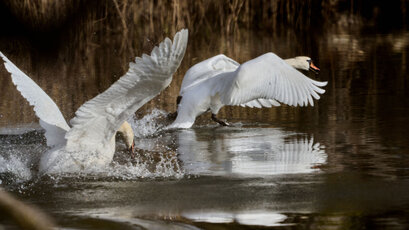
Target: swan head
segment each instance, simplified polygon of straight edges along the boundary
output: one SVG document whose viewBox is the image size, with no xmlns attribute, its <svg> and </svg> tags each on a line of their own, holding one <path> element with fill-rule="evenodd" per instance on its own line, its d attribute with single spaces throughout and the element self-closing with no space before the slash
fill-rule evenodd
<svg viewBox="0 0 409 230">
<path fill-rule="evenodd" d="M 308 70 L 313 72 L 317 74 L 321 70 L 316 66 L 314 65 L 312 60 L 310 57 L 304 56 L 297 56 L 297 57 L 290 59 L 286 59 L 285 61 L 292 66 L 297 69 L 305 70 L 309 71 Z"/>
<path fill-rule="evenodd" d="M 120 127 L 118 130 L 118 133 L 120 133 L 124 140 L 127 148 L 128 149 L 133 153 L 134 151 L 134 134 L 131 125 L 127 122 L 125 121 Z"/>
</svg>

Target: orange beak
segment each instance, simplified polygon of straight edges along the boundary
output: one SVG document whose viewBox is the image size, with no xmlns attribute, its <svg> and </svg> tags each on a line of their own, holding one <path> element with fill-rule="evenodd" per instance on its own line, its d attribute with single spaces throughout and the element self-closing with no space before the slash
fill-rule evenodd
<svg viewBox="0 0 409 230">
<path fill-rule="evenodd" d="M 133 142 L 131 147 L 130 150 L 132 154 L 135 152 L 135 143 Z"/>
<path fill-rule="evenodd" d="M 316 66 L 314 65 L 312 61 L 310 62 L 310 66 L 309 70 L 313 71 L 314 73 L 319 74 L 317 73 L 321 70 Z"/>
</svg>

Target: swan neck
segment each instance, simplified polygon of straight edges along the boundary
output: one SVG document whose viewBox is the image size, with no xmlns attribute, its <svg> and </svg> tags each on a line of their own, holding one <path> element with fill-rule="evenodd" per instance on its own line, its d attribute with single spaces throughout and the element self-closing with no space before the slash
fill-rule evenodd
<svg viewBox="0 0 409 230">
<path fill-rule="evenodd" d="M 308 68 L 306 69 L 306 66 L 302 64 L 304 64 L 305 63 L 301 63 L 298 59 L 294 58 L 290 58 L 288 59 L 284 59 L 285 62 L 295 68 L 298 69 L 304 70 L 308 70 Z"/>
</svg>

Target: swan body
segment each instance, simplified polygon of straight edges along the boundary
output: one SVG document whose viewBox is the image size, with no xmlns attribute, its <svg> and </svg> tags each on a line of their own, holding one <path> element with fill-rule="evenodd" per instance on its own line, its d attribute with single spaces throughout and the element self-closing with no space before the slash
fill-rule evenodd
<svg viewBox="0 0 409 230">
<path fill-rule="evenodd" d="M 294 68 L 319 71 L 319 69 L 314 65 L 309 57 L 301 56 L 284 60 L 273 53 L 267 53 L 240 65 L 240 64 L 229 58 L 224 55 L 218 55 L 201 62 L 190 68 L 185 75 L 180 92 L 181 99 L 178 107 L 176 120 L 168 127 L 173 128 L 190 128 L 194 123 L 197 116 L 210 110 L 212 113 L 212 119 L 223 125 L 228 124 L 216 118 L 218 111 L 225 105 L 236 105 L 246 107 L 267 107 L 278 106 L 282 103 L 293 106 L 301 106 L 314 105 L 313 98 L 317 100 L 320 98 L 319 94 L 323 94 L 326 90 L 320 89 L 328 83 L 326 82 L 320 82 L 309 78 Z"/>
<path fill-rule="evenodd" d="M 118 130 L 123 134 L 127 147 L 133 147 L 133 133 L 131 127 L 126 121 L 139 108 L 158 94 L 171 83 L 172 76 L 179 66 L 184 56 L 188 38 L 188 30 L 181 30 L 175 36 L 172 42 L 168 37 L 153 50 L 150 56 L 143 54 L 141 58 L 137 57 L 130 65 L 128 72 L 105 91 L 85 103 L 76 111 L 75 116 L 70 122 L 71 128 L 67 123 L 54 101 L 30 78 L 19 69 L 5 56 L 0 52 L 1 57 L 7 70 L 11 74 L 12 80 L 22 95 L 34 108 L 35 113 L 39 118 L 40 124 L 45 130 L 45 136 L 50 150 L 43 154 L 40 161 L 40 172 L 47 173 L 67 173 L 82 171 L 95 171 L 107 166 L 112 161 L 115 150 L 115 134 Z"/>
</svg>

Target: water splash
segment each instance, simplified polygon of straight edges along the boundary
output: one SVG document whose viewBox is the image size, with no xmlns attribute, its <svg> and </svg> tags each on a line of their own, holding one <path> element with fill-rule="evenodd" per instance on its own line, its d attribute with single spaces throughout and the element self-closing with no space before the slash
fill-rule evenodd
<svg viewBox="0 0 409 230">
<path fill-rule="evenodd" d="M 131 180 L 143 178 L 184 178 L 185 173 L 181 166 L 176 154 L 163 153 L 157 152 L 148 153 L 144 152 L 143 153 L 139 152 L 138 154 L 131 159 L 126 163 L 113 162 L 109 170 L 107 170 L 107 176 L 122 180 Z"/>
<path fill-rule="evenodd" d="M 141 119 L 137 120 L 135 116 L 127 121 L 131 124 L 135 137 L 145 137 L 153 135 L 157 133 L 165 128 L 167 124 L 166 119 L 168 113 L 162 110 L 157 109 L 153 109 L 152 112 L 146 115 Z"/>
<path fill-rule="evenodd" d="M 46 150 L 45 141 L 41 132 L 36 131 L 33 131 L 22 134 L 16 135 L 0 135 L 0 176 L 1 184 L 6 185 L 17 185 L 33 179 L 37 170 L 39 157 Z M 17 131 L 21 131 L 21 127 L 17 127 Z"/>
<path fill-rule="evenodd" d="M 123 143 L 119 142 L 117 150 L 113 162 L 109 166 L 101 168 L 84 169 L 80 172 L 74 173 L 68 173 L 53 175 L 47 178 L 55 183 L 64 178 L 94 178 L 99 179 L 110 178 L 116 180 L 133 180 L 143 178 L 160 178 L 167 177 L 180 178 L 185 175 L 175 153 L 167 145 L 168 142 L 162 144 L 160 140 L 165 139 L 160 132 L 166 125 L 166 112 L 156 109 L 141 119 L 132 118 L 130 123 L 135 131 L 136 142 L 140 144 L 135 147 L 140 148 L 133 157 L 126 151 L 120 150 L 125 148 Z M 29 134 L 25 133 L 17 135 L 11 134 L 3 134 L 0 139 L 0 184 L 11 186 L 24 183 L 34 179 L 38 179 L 42 177 L 38 172 L 38 164 L 42 154 L 48 151 L 43 134 L 41 131 L 34 134 Z M 21 126 L 17 129 L 21 130 Z"/>
<path fill-rule="evenodd" d="M 135 137 L 135 147 L 137 151 L 136 155 L 130 160 L 129 156 L 118 154 L 122 159 L 115 161 L 112 169 L 109 173 L 110 176 L 120 177 L 124 179 L 131 179 L 136 177 L 141 178 L 146 178 L 171 177 L 180 178 L 184 176 L 184 172 L 177 157 L 177 155 L 173 148 L 169 147 L 175 141 L 168 135 L 163 135 L 162 131 L 166 128 L 169 122 L 167 118 L 168 113 L 162 110 L 155 109 L 140 119 L 134 117 L 128 120 L 132 127 Z M 119 163 L 125 159 L 126 162 Z"/>
<path fill-rule="evenodd" d="M 5 181 L 12 181 L 15 183 L 21 183 L 32 179 L 33 176 L 31 170 L 30 165 L 27 159 L 22 159 L 21 157 L 13 155 L 8 156 L 10 157 L 6 157 L 0 156 L 0 174 L 2 175 L 0 178 L 0 184 L 2 184 L 4 180 Z"/>
</svg>

